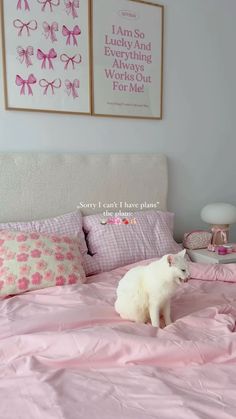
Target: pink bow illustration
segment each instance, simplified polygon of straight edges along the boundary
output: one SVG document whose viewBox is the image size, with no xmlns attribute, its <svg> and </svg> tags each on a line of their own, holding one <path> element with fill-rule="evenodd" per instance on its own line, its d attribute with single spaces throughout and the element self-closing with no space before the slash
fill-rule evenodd
<svg viewBox="0 0 236 419">
<path fill-rule="evenodd" d="M 82 58 L 80 54 L 78 55 L 73 55 L 75 56 L 70 57 L 66 54 L 65 53 L 60 55 L 60 59 L 64 64 L 65 62 L 64 69 L 67 70 L 70 63 L 72 64 L 72 68 L 75 69 L 75 64 L 80 64 L 82 60 Z M 79 62 L 77 59 L 76 61 L 76 56 L 80 57 L 79 58 Z"/>
<path fill-rule="evenodd" d="M 18 58 L 21 64 L 25 62 L 25 63 L 28 68 L 31 64 L 32 66 L 32 62 L 30 57 L 34 55 L 34 50 L 32 46 L 29 46 L 25 49 L 20 46 L 18 47 L 17 48 Z"/>
<path fill-rule="evenodd" d="M 69 16 L 71 14 L 73 18 L 77 18 L 78 16 L 76 9 L 80 7 L 79 0 L 65 0 L 66 12 Z"/>
<path fill-rule="evenodd" d="M 28 0 L 23 0 L 18 0 L 17 6 L 17 10 L 21 10 L 23 7 L 22 5 L 23 1 L 24 1 L 24 4 L 25 10 L 29 10 L 30 12 L 30 6 L 29 8 Z"/>
<path fill-rule="evenodd" d="M 77 40 L 76 37 L 77 36 L 81 34 L 81 31 L 78 25 L 74 26 L 73 30 L 69 30 L 65 25 L 63 25 L 62 32 L 63 36 L 67 36 L 67 38 L 66 45 L 70 45 L 71 40 L 71 36 L 73 40 L 73 45 L 76 46 L 74 45 L 78 46 Z"/>
<path fill-rule="evenodd" d="M 26 29 L 28 37 L 29 35 L 30 37 L 30 30 L 36 30 L 38 26 L 37 22 L 36 20 L 32 20 L 26 23 L 23 22 L 19 19 L 15 19 L 13 22 L 13 26 L 18 29 L 19 29 L 18 34 L 18 36 L 21 36 L 23 32 L 24 29 Z"/>
<path fill-rule="evenodd" d="M 74 81 L 67 80 L 65 81 L 66 91 L 69 97 L 71 94 L 73 98 L 74 99 L 80 96 L 77 91 L 77 90 L 80 86 L 80 83 L 78 79 L 74 79 Z"/>
<path fill-rule="evenodd" d="M 47 5 L 49 5 L 51 13 L 52 11 L 53 13 L 53 9 L 54 5 L 56 7 L 60 5 L 60 0 L 55 0 L 53 3 L 53 0 L 37 0 L 39 4 L 43 4 L 42 5 L 41 11 L 45 11 Z"/>
<path fill-rule="evenodd" d="M 53 47 L 52 49 L 49 50 L 48 54 L 45 53 L 40 49 L 37 50 L 37 58 L 40 60 L 42 60 L 41 68 L 44 69 L 46 69 L 46 64 L 48 60 L 49 68 L 50 69 L 54 69 L 52 61 L 53 58 L 54 60 L 57 56 L 57 54 Z"/>
<path fill-rule="evenodd" d="M 17 75 L 16 77 L 16 81 L 15 81 L 17 86 L 21 86 L 20 95 L 25 95 L 25 86 L 29 87 L 28 88 L 28 95 L 33 95 L 33 91 L 32 90 L 31 85 L 36 83 L 37 81 L 37 80 L 33 74 L 30 74 L 28 78 L 29 79 L 24 80 L 21 76 Z"/>
<path fill-rule="evenodd" d="M 51 88 L 51 92 L 53 96 L 54 94 L 54 90 L 55 88 L 59 89 L 60 88 L 62 83 L 61 84 L 61 79 L 58 79 L 58 85 L 56 85 L 56 83 L 57 79 L 56 79 L 51 82 L 50 82 L 45 79 L 41 79 L 39 82 L 39 84 L 43 89 L 44 87 L 43 95 L 47 95 L 49 87 Z"/>
<path fill-rule="evenodd" d="M 43 21 L 44 36 L 45 34 L 46 39 L 50 38 L 52 42 L 58 41 L 55 33 L 56 32 L 60 29 L 58 29 L 58 24 L 57 22 L 53 22 L 51 25 L 45 21 L 44 23 Z"/>
</svg>

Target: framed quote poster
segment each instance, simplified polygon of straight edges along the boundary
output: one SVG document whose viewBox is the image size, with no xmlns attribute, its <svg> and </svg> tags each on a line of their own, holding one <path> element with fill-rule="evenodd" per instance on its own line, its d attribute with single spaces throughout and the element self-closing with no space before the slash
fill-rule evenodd
<svg viewBox="0 0 236 419">
<path fill-rule="evenodd" d="M 163 6 L 139 0 L 91 0 L 92 42 L 93 77 L 92 76 L 93 89 L 92 114 L 100 116 L 132 117 L 154 119 L 162 119 L 163 49 L 163 18 L 164 10 Z"/>
<path fill-rule="evenodd" d="M 1 0 L 4 76 L 5 98 L 6 109 L 12 109 L 54 112 L 91 114 L 90 69 L 90 0 Z"/>
</svg>

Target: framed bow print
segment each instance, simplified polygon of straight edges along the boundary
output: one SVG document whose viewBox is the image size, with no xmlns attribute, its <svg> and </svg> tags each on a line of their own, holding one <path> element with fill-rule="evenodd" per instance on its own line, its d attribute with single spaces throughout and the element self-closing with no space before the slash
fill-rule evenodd
<svg viewBox="0 0 236 419">
<path fill-rule="evenodd" d="M 162 119 L 162 90 L 163 68 L 163 21 L 164 7 L 155 3 L 141 0 L 91 0 L 92 6 L 92 26 L 93 33 L 92 38 L 93 80 L 93 93 L 92 114 L 100 116 L 110 116 L 155 119 Z"/>
<path fill-rule="evenodd" d="M 23 110 L 91 114 L 90 67 L 90 43 L 89 38 L 90 28 L 89 24 L 90 10 L 90 0 L 1 0 L 1 5 L 4 73 L 5 103 L 7 109 L 18 109 Z"/>
</svg>

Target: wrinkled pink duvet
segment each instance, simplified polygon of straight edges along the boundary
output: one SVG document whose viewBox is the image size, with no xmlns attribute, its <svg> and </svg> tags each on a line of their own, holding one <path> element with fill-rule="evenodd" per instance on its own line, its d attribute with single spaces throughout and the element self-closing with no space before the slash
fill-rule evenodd
<svg viewBox="0 0 236 419">
<path fill-rule="evenodd" d="M 115 290 L 119 280 L 130 267 L 126 267 L 91 277 L 88 284 L 51 288 L 14 297 L 0 301 L 0 419 L 144 419 L 148 418 L 171 419 L 236 419 L 236 335 L 235 331 L 236 303 L 236 265 L 205 265 L 191 264 L 192 280 L 183 286 L 172 299 L 172 316 L 175 322 L 164 329 L 157 330 L 150 325 L 138 325 L 121 319 L 114 311 Z"/>
</svg>

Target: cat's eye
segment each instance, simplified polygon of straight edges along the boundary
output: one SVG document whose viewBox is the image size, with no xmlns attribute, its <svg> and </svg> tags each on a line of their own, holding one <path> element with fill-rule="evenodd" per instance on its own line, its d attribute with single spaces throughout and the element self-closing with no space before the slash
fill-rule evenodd
<svg viewBox="0 0 236 419">
<path fill-rule="evenodd" d="M 181 272 L 186 273 L 186 270 L 184 269 L 181 270 L 183 271 Z"/>
</svg>

